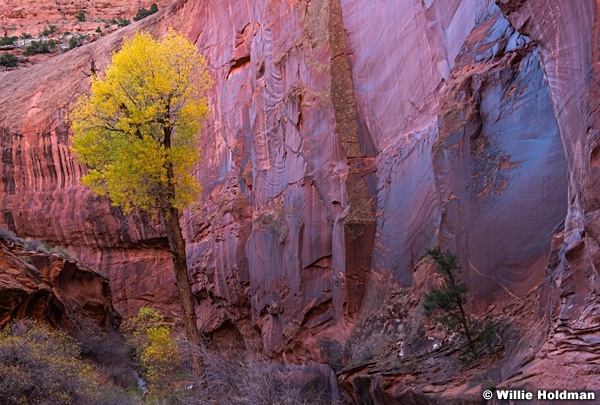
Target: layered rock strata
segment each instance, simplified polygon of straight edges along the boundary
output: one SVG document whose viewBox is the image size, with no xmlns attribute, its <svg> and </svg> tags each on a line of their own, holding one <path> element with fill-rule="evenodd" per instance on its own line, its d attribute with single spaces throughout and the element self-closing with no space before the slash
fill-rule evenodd
<svg viewBox="0 0 600 405">
<path fill-rule="evenodd" d="M 293 361 L 334 361 L 345 338 L 356 321 L 377 315 L 388 296 L 423 285 L 414 269 L 426 248 L 438 244 L 459 254 L 474 313 L 502 312 L 538 297 L 544 302 L 534 311 L 512 312 L 516 324 L 536 324 L 536 332 L 516 339 L 497 379 L 503 381 L 520 375 L 528 368 L 543 369 L 548 357 L 567 352 L 593 363 L 585 351 L 594 352 L 597 321 L 596 169 L 597 165 L 595 53 L 597 5 L 591 0 L 572 5 L 557 1 L 465 0 L 368 3 L 354 0 L 321 0 L 282 2 L 229 0 L 219 3 L 181 0 L 157 15 L 33 68 L 0 74 L 0 116 L 3 178 L 2 221 L 19 234 L 70 246 L 82 261 L 109 274 L 117 309 L 130 316 L 143 304 L 152 304 L 175 317 L 177 305 L 163 229 L 152 217 L 126 216 L 78 184 L 83 171 L 69 151 L 66 113 L 77 96 L 88 91 L 91 60 L 101 69 L 125 36 L 140 28 L 159 34 L 172 26 L 193 40 L 207 60 L 216 85 L 208 92 L 211 110 L 199 143 L 203 159 L 196 174 L 204 187 L 197 206 L 186 211 L 182 219 L 201 325 L 204 331 L 239 348 L 254 347 Z M 381 383 L 360 378 L 352 389 L 372 399 Z M 525 365 L 547 339 L 545 327 L 554 331 L 538 361 Z M 409 322 L 394 322 L 395 334 Z M 572 387 L 594 376 L 572 379 Z M 567 364 L 564 356 L 551 364 Z"/>
<path fill-rule="evenodd" d="M 598 146 L 600 142 L 600 132 L 598 118 L 600 72 L 598 68 L 599 55 L 598 20 L 600 5 L 596 2 L 583 2 L 574 8 L 558 1 L 541 2 L 533 0 L 523 2 L 499 1 L 500 8 L 514 26 L 540 44 L 540 53 L 567 162 L 568 176 L 568 210 L 563 231 L 558 235 L 554 259 L 549 264 L 544 285 L 551 327 L 548 341 L 532 362 L 523 367 L 521 374 L 507 381 L 507 385 L 535 386 L 553 379 L 562 383 L 565 388 L 597 390 L 597 376 L 600 372 L 600 364 L 596 355 L 598 348 L 597 334 L 600 322 L 598 287 L 598 267 L 600 260 L 598 225 Z M 576 369 L 575 364 L 585 364 L 585 371 Z M 548 16 L 552 16 L 552 24 L 547 23 Z"/>
<path fill-rule="evenodd" d="M 55 25 L 60 30 L 73 32 L 94 30 L 98 24 L 93 24 L 92 30 L 89 22 L 108 21 L 115 19 L 132 19 L 141 8 L 149 9 L 154 2 L 161 8 L 172 2 L 172 0 L 147 0 L 127 1 L 119 0 L 97 1 L 84 0 L 68 1 L 64 0 L 52 1 L 20 0 L 5 0 L 0 5 L 0 35 L 18 36 L 24 33 L 34 36 L 39 35 L 43 30 L 51 25 Z M 78 15 L 82 11 L 84 16 L 84 21 L 79 21 Z"/>
<path fill-rule="evenodd" d="M 55 326 L 67 329 L 73 333 L 87 333 L 91 336 L 96 333 L 109 330 L 118 326 L 120 317 L 113 307 L 107 277 L 85 266 L 56 254 L 37 253 L 26 249 L 11 241 L 0 240 L 0 327 L 15 319 L 30 318 L 46 321 Z"/>
</svg>

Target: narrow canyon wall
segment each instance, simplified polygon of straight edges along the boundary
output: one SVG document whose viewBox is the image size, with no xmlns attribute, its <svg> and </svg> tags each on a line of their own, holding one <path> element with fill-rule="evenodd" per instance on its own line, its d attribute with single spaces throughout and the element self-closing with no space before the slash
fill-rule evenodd
<svg viewBox="0 0 600 405">
<path fill-rule="evenodd" d="M 483 303 L 489 304 L 497 298 L 521 295 L 541 281 L 549 249 L 548 243 L 553 230 L 563 220 L 566 210 L 566 182 L 565 165 L 548 92 L 543 76 L 538 55 L 490 2 L 411 3 L 375 5 L 365 14 L 361 2 L 348 2 L 346 19 L 350 41 L 355 43 L 355 82 L 361 114 L 378 150 L 378 237 L 372 263 L 375 270 L 391 270 L 404 286 L 412 284 L 411 268 L 426 248 L 437 243 L 461 254 L 462 264 Z"/>
<path fill-rule="evenodd" d="M 2 147 L 2 222 L 21 236 L 43 240 L 52 245 L 69 246 L 83 262 L 111 276 L 114 303 L 121 313 L 132 314 L 141 306 L 156 300 L 168 314 L 174 315 L 178 308 L 166 238 L 156 225 L 159 221 L 148 216 L 125 216 L 105 199 L 95 196 L 79 184 L 83 170 L 68 150 L 69 140 L 67 114 L 77 97 L 90 89 L 89 73 L 93 59 L 102 67 L 109 61 L 111 51 L 119 47 L 124 35 L 132 30 L 123 29 L 90 47 L 68 52 L 32 68 L 3 73 L 0 83 L 2 89 L 0 99 L 0 143 Z"/>
<path fill-rule="evenodd" d="M 584 387 L 597 390 L 597 376 L 600 371 L 600 364 L 593 354 L 598 348 L 597 335 L 599 321 L 598 272 L 600 261 L 600 250 L 598 228 L 598 197 L 598 147 L 600 143 L 600 133 L 598 119 L 600 73 L 598 69 L 599 32 L 598 19 L 600 8 L 598 2 L 588 1 L 573 7 L 559 1 L 520 1 L 501 0 L 499 5 L 503 12 L 515 27 L 538 43 L 544 72 L 550 91 L 554 113 L 565 153 L 568 172 L 568 210 L 563 231 L 558 235 L 556 255 L 550 263 L 544 285 L 548 300 L 547 306 L 552 325 L 547 343 L 533 361 L 521 369 L 525 378 L 519 379 L 521 384 L 538 384 L 550 380 L 560 381 L 567 387 Z M 585 364 L 586 372 L 577 372 L 573 367 L 578 364 Z"/>
<path fill-rule="evenodd" d="M 171 26 L 188 36 L 206 58 L 216 85 L 209 91 L 211 116 L 205 124 L 199 145 L 203 160 L 196 172 L 203 186 L 198 205 L 186 211 L 182 220 L 202 328 L 226 344 L 262 348 L 271 353 L 282 353 L 290 360 L 324 359 L 323 341 L 342 338 L 357 317 L 375 311 L 388 290 L 414 285 L 413 267 L 427 248 L 436 244 L 459 253 L 465 281 L 470 285 L 475 311 L 519 299 L 542 284 L 556 310 L 562 297 L 565 319 L 577 319 L 584 312 L 590 325 L 597 310 L 595 291 L 597 254 L 595 181 L 598 160 L 592 79 L 594 4 L 591 0 L 570 8 L 558 2 L 466 0 L 392 1 L 322 0 L 278 2 L 229 0 L 221 2 L 181 0 L 154 16 L 37 66 L 0 74 L 0 136 L 2 151 L 1 222 L 22 236 L 30 236 L 69 246 L 83 262 L 110 275 L 116 309 L 129 316 L 141 305 L 156 305 L 172 317 L 178 311 L 164 232 L 153 217 L 127 216 L 78 184 L 83 170 L 68 149 L 67 113 L 77 96 L 88 91 L 91 60 L 101 69 L 125 36 L 140 28 L 159 34 Z M 553 238 L 558 241 L 565 216 L 564 246 L 553 274 L 546 271 Z M 390 283 L 375 283 L 388 276 Z"/>
</svg>

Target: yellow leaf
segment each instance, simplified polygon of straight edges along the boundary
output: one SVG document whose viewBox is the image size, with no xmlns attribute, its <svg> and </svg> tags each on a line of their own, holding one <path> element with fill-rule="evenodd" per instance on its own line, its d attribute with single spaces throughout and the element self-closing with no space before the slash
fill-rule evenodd
<svg viewBox="0 0 600 405">
<path fill-rule="evenodd" d="M 135 209 L 152 210 L 184 209 L 197 199 L 201 188 L 192 171 L 199 158 L 197 139 L 201 121 L 208 116 L 208 104 L 204 92 L 213 83 L 205 68 L 205 62 L 193 43 L 171 30 L 162 39 L 157 40 L 147 33 L 136 33 L 132 38 L 125 41 L 121 50 L 113 54 L 111 63 L 104 72 L 104 78 L 93 78 L 90 95 L 81 97 L 76 104 L 70 116 L 73 133 L 72 148 L 80 162 L 85 163 L 89 169 L 82 182 L 98 194 L 108 195 L 113 205 L 121 206 L 127 212 Z"/>
</svg>

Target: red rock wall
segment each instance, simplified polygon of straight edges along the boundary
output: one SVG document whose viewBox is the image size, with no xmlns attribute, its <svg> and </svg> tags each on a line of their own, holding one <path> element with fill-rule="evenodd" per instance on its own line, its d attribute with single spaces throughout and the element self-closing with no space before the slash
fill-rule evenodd
<svg viewBox="0 0 600 405">
<path fill-rule="evenodd" d="M 95 196 L 79 185 L 82 169 L 73 158 L 68 148 L 68 125 L 66 116 L 71 105 L 78 96 L 89 89 L 89 72 L 92 58 L 102 67 L 108 62 L 111 49 L 117 49 L 125 34 L 132 31 L 126 28 L 89 46 L 76 49 L 37 66 L 4 73 L 0 82 L 1 91 L 0 102 L 4 107 L 0 111 L 0 142 L 2 146 L 2 221 L 19 234 L 46 241 L 51 244 L 70 246 L 82 261 L 113 276 L 113 298 L 118 309 L 125 314 L 132 314 L 142 305 L 154 300 L 169 314 L 174 315 L 179 308 L 170 268 L 170 256 L 166 249 L 166 240 L 152 218 L 139 216 L 125 217 L 104 199 Z M 53 83 L 47 88 L 39 83 Z"/>
<path fill-rule="evenodd" d="M 592 355 L 597 349 L 598 308 L 600 303 L 598 270 L 600 263 L 599 204 L 599 190 L 598 147 L 600 143 L 600 134 L 598 118 L 600 72 L 598 68 L 599 30 L 598 19 L 600 8 L 598 2 L 584 1 L 571 8 L 565 2 L 531 0 L 522 2 L 503 0 L 498 3 L 503 12 L 515 27 L 528 35 L 539 44 L 541 58 L 560 135 L 565 152 L 568 174 L 568 210 L 563 231 L 557 239 L 556 255 L 550 263 L 544 285 L 547 296 L 551 327 L 547 342 L 532 362 L 521 370 L 527 377 L 520 384 L 540 385 L 543 381 L 561 381 L 564 386 L 573 388 L 586 386 L 590 389 L 597 389 L 597 376 L 600 371 L 600 362 Z M 573 367 L 577 364 L 586 364 L 586 373 L 574 372 Z"/>
<path fill-rule="evenodd" d="M 68 134 L 65 116 L 70 104 L 90 87 L 86 73 L 92 57 L 101 68 L 124 36 L 141 26 L 159 34 L 172 26 L 189 36 L 207 59 L 216 84 L 208 95 L 212 112 L 200 140 L 203 160 L 197 172 L 204 188 L 198 206 L 185 212 L 184 223 L 194 288 L 200 302 L 199 317 L 205 329 L 277 352 L 290 351 L 297 360 L 317 356 L 316 339 L 333 334 L 333 326 L 356 317 L 366 295 L 371 303 L 383 291 L 369 291 L 368 278 L 391 271 L 398 285 L 409 286 L 413 283 L 412 267 L 426 248 L 438 243 L 459 253 L 478 308 L 523 295 L 543 282 L 553 233 L 567 213 L 567 190 L 572 195 L 567 223 L 568 241 L 582 228 L 572 224 L 587 223 L 586 231 L 593 234 L 594 200 L 585 197 L 593 185 L 592 142 L 585 136 L 592 109 L 580 112 L 587 93 L 564 79 L 590 80 L 570 64 L 562 65 L 563 53 L 590 67 L 591 55 L 574 52 L 580 33 L 539 35 L 535 24 L 521 27 L 517 15 L 508 15 L 511 25 L 492 1 L 362 2 L 351 0 L 324 0 L 277 2 L 228 0 L 221 3 L 180 0 L 151 21 L 143 21 L 38 66 L 0 74 L 0 87 L 3 190 L 0 194 L 1 220 L 22 235 L 69 245 L 84 262 L 109 274 L 117 309 L 130 316 L 140 305 L 155 304 L 172 314 L 178 310 L 163 232 L 150 218 L 124 215 L 78 185 L 81 171 L 68 150 Z M 562 273 L 576 285 L 595 274 L 586 263 L 578 271 Z M 584 4 L 573 13 L 591 27 L 591 6 Z M 588 297 L 591 286 L 574 290 L 577 297 Z M 542 15 L 554 15 L 545 5 Z"/>
<path fill-rule="evenodd" d="M 24 249 L 18 244 L 0 238 L 0 326 L 4 326 L 10 321 L 27 317 L 46 321 L 55 326 L 64 328 L 73 333 L 85 333 L 92 336 L 102 331 L 106 332 L 118 326 L 120 319 L 112 304 L 112 300 L 107 277 L 83 265 L 54 254 L 42 254 Z"/>
</svg>

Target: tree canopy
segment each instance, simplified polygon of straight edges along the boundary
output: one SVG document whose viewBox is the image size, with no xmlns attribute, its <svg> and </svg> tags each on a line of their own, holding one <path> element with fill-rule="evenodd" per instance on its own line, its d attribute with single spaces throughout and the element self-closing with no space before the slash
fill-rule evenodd
<svg viewBox="0 0 600 405">
<path fill-rule="evenodd" d="M 125 41 L 121 51 L 113 54 L 111 63 L 105 71 L 105 78 L 93 77 L 90 95 L 80 97 L 70 117 L 74 134 L 72 148 L 79 160 L 88 165 L 88 174 L 81 180 L 98 194 L 108 195 L 113 205 L 122 206 L 126 213 L 135 209 L 165 211 L 171 208 L 183 209 L 196 199 L 201 188 L 191 172 L 199 157 L 196 143 L 201 120 L 208 115 L 208 106 L 204 91 L 212 82 L 205 68 L 205 62 L 192 42 L 170 30 L 163 39 L 157 40 L 147 33 L 136 33 L 132 38 Z"/>
<path fill-rule="evenodd" d="M 200 187 L 191 170 L 200 157 L 196 145 L 200 122 L 208 113 L 208 104 L 203 91 L 212 83 L 204 62 L 193 43 L 170 30 L 162 40 L 155 40 L 149 33 L 137 33 L 130 39 L 125 41 L 121 51 L 113 54 L 111 63 L 105 70 L 104 78 L 93 76 L 90 95 L 79 99 L 70 117 L 73 131 L 72 149 L 77 155 L 79 161 L 87 164 L 89 173 L 82 178 L 83 183 L 99 194 L 108 196 L 114 205 L 123 207 L 125 212 L 136 210 L 151 211 L 162 215 L 171 253 L 186 332 L 192 352 L 201 346 L 195 311 L 195 298 L 192 292 L 188 273 L 185 243 L 179 221 L 180 211 L 198 199 Z M 203 375 L 203 360 L 192 353 L 194 371 L 197 376 Z"/>
</svg>

